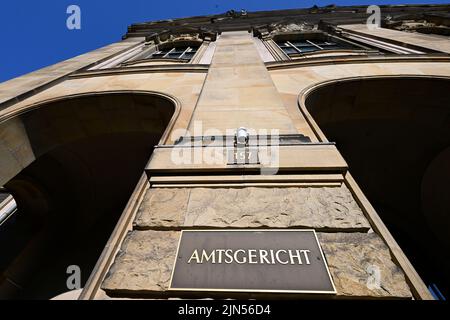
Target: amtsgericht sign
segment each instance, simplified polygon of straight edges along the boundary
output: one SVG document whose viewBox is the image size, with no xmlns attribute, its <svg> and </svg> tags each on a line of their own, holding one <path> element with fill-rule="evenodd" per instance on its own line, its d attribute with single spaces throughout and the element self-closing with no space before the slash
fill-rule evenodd
<svg viewBox="0 0 450 320">
<path fill-rule="evenodd" d="M 220 264 L 224 263 L 229 264 L 235 263 L 240 264 L 287 264 L 297 264 L 302 265 L 304 262 L 309 265 L 310 261 L 309 255 L 311 251 L 304 249 L 287 249 L 289 250 L 281 249 L 277 250 L 269 249 L 271 250 L 261 249 L 214 249 L 209 251 L 204 249 L 201 250 L 195 249 L 188 261 L 188 264 L 194 263 L 201 264 L 205 263 Z"/>
<path fill-rule="evenodd" d="M 318 293 L 334 294 L 335 290 L 329 271 L 314 230 L 191 230 L 182 232 L 170 285 L 170 290 L 203 291 L 230 291 Z"/>
</svg>

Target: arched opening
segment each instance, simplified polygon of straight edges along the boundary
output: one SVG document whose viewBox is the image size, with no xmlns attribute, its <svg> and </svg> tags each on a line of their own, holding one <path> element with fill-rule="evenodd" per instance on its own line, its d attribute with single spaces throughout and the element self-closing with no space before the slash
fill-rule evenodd
<svg viewBox="0 0 450 320">
<path fill-rule="evenodd" d="M 314 90 L 306 97 L 305 106 L 327 138 L 335 142 L 349 165 L 350 171 L 362 189 L 424 280 L 428 285 L 435 284 L 448 296 L 450 287 L 450 190 L 448 183 L 450 176 L 450 80 L 443 78 L 432 78 L 420 77 L 410 78 L 384 77 L 341 81 L 321 86 Z"/>
<path fill-rule="evenodd" d="M 68 267 L 74 265 L 79 267 L 81 272 L 81 287 L 86 282 L 133 190 L 141 175 L 154 147 L 159 142 L 175 111 L 175 105 L 170 99 L 161 96 L 137 93 L 106 93 L 79 97 L 48 103 L 3 123 L 0 128 L 0 133 L 14 137 L 16 145 L 29 147 L 25 151 L 13 153 L 15 159 L 23 155 L 18 161 L 25 164 L 31 153 L 35 159 L 5 183 L 4 188 L 13 195 L 17 203 L 17 213 L 0 227 L 0 298 L 48 299 L 68 291 L 66 281 L 71 274 L 66 273 Z M 3 167 L 1 173 L 11 175 L 12 168 Z M 3 151 L 9 149 L 2 145 Z"/>
</svg>

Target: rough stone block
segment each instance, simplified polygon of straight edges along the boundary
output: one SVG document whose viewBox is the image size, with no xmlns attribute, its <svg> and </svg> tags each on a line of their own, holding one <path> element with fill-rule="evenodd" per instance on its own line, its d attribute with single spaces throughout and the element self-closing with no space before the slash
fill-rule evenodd
<svg viewBox="0 0 450 320">
<path fill-rule="evenodd" d="M 393 262 L 388 248 L 379 236 L 374 233 L 319 233 L 318 237 L 329 266 L 338 295 L 350 297 L 404 298 L 412 298 L 411 292 L 405 280 L 403 271 Z"/>
<path fill-rule="evenodd" d="M 155 189 L 149 189 L 146 193 L 138 211 L 135 222 L 135 227 L 145 229 L 152 226 L 165 227 L 173 227 L 182 226 L 184 223 L 184 213 L 186 212 L 189 196 L 189 189 L 177 188 L 157 188 Z"/>
<path fill-rule="evenodd" d="M 155 189 L 148 191 L 140 208 L 135 224 L 137 229 L 155 229 L 169 227 L 216 227 L 251 228 L 268 227 L 273 228 L 304 227 L 322 230 L 351 230 L 366 231 L 371 227 L 347 187 L 310 187 L 266 188 L 253 187 L 239 188 L 197 188 Z"/>
<path fill-rule="evenodd" d="M 325 256 L 337 290 L 337 298 L 373 298 L 410 299 L 412 296 L 401 269 L 395 265 L 391 258 L 388 248 L 375 233 L 318 233 L 318 237 Z M 102 289 L 111 295 L 125 297 L 135 295 L 155 294 L 163 296 L 167 291 L 174 262 L 180 232 L 168 231 L 134 231 L 128 234 L 117 256 L 102 285 Z"/>
<path fill-rule="evenodd" d="M 135 231 L 129 233 L 124 241 L 120 250 L 102 285 L 102 289 L 106 291 L 113 291 L 123 293 L 131 293 L 138 294 L 143 292 L 164 291 L 168 289 L 172 269 L 176 253 L 180 232 L 162 231 Z"/>
</svg>

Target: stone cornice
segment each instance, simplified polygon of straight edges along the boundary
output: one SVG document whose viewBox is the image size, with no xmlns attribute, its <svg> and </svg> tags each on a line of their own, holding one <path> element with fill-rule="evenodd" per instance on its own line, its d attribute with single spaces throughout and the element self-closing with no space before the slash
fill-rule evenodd
<svg viewBox="0 0 450 320">
<path fill-rule="evenodd" d="M 368 16 L 366 12 L 367 6 L 361 6 L 339 7 L 334 6 L 318 7 L 315 6 L 311 8 L 269 11 L 249 12 L 244 15 L 234 14 L 236 15 L 225 14 L 175 19 L 134 24 L 128 27 L 128 31 L 124 37 L 125 38 L 140 36 L 155 36 L 159 34 L 170 33 L 177 33 L 187 29 L 192 30 L 200 30 L 213 33 L 225 31 L 250 30 L 254 27 L 266 24 L 278 23 L 287 24 L 304 22 L 310 24 L 317 24 L 321 21 L 326 21 L 335 24 L 351 24 L 362 23 L 366 21 Z M 391 6 L 387 5 L 381 6 L 382 18 L 404 14 L 408 14 L 446 12 L 450 11 L 450 5 L 444 4 L 442 5 L 399 5 Z"/>
<path fill-rule="evenodd" d="M 405 55 L 401 56 L 397 55 L 389 56 L 348 56 L 326 57 L 313 57 L 294 60 L 270 62 L 266 63 L 266 66 L 269 71 L 272 70 L 287 69 L 312 66 L 320 65 L 339 64 L 369 63 L 375 63 L 379 62 L 386 63 L 413 62 L 446 62 L 450 63 L 450 55 L 441 54 L 439 55 Z"/>
<path fill-rule="evenodd" d="M 137 67 L 129 66 L 120 68 L 104 69 L 99 70 L 83 71 L 72 74 L 69 78 L 71 79 L 78 78 L 83 78 L 104 76 L 121 75 L 125 74 L 146 73 L 165 73 L 170 72 L 193 73 L 207 73 L 210 65 L 196 64 L 192 64 L 180 63 L 178 64 L 163 65 L 145 66 L 135 66 Z"/>
</svg>

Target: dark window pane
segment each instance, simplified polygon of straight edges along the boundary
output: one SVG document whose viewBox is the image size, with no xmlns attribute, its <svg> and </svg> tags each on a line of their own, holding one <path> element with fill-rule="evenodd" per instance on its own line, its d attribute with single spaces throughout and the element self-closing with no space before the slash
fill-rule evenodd
<svg viewBox="0 0 450 320">
<path fill-rule="evenodd" d="M 186 53 L 180 58 L 185 59 L 192 59 L 195 54 L 195 52 L 188 52 Z"/>
<path fill-rule="evenodd" d="M 165 57 L 163 56 L 167 53 L 154 53 L 149 57 L 152 58 L 160 58 Z"/>
<path fill-rule="evenodd" d="M 326 43 L 317 43 L 317 44 L 325 49 L 332 48 L 346 48 L 346 46 L 344 45 L 333 43 L 329 43 L 330 42 Z"/>
<path fill-rule="evenodd" d="M 347 48 L 342 46 L 336 45 L 330 45 L 328 46 L 323 46 L 323 49 L 326 50 L 332 50 L 347 49 Z"/>
<path fill-rule="evenodd" d="M 170 50 L 168 49 L 163 49 L 165 50 L 160 50 L 160 54 L 164 55 L 168 53 Z"/>
<path fill-rule="evenodd" d="M 311 46 L 307 46 L 299 47 L 299 49 L 300 49 L 302 53 L 307 52 L 313 52 L 319 50 L 320 50 L 320 49 L 314 46 L 309 45 Z"/>
<path fill-rule="evenodd" d="M 304 46 L 308 47 L 312 45 L 311 44 L 305 41 L 293 41 L 295 42 L 290 42 L 295 46 L 300 48 L 302 47 L 306 47 Z"/>
<path fill-rule="evenodd" d="M 285 47 L 287 48 L 283 48 L 283 50 L 285 53 L 289 55 L 290 54 L 298 53 L 298 51 L 291 47 Z"/>
<path fill-rule="evenodd" d="M 177 48 L 174 50 L 170 52 L 175 54 L 176 53 L 181 54 L 188 48 Z"/>
<path fill-rule="evenodd" d="M 176 59 L 180 57 L 181 53 L 172 53 L 168 54 L 167 58 Z"/>
</svg>

